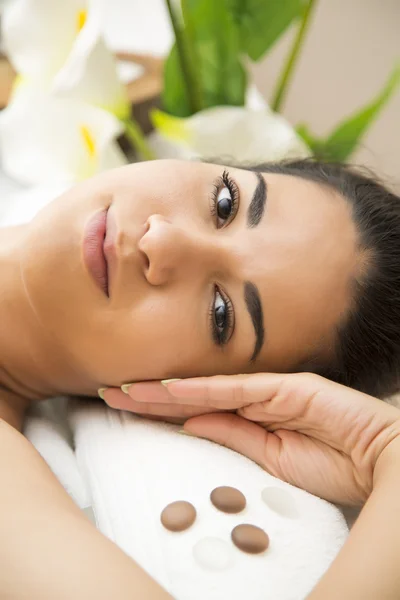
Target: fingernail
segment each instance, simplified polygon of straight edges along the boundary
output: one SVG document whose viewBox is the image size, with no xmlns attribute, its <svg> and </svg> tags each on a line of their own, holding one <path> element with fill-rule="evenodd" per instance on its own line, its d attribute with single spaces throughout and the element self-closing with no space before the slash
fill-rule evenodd
<svg viewBox="0 0 400 600">
<path fill-rule="evenodd" d="M 105 392 L 107 388 L 99 388 L 97 394 L 98 392 L 99 397 L 103 400 L 104 400 L 104 392 Z"/>
<path fill-rule="evenodd" d="M 169 379 L 161 380 L 161 384 L 167 387 L 169 383 L 170 383 L 182 380 L 179 378 L 173 378 Z"/>
<path fill-rule="evenodd" d="M 191 437 L 197 437 L 197 436 L 183 429 L 178 431 L 179 434 L 184 435 Z"/>
<path fill-rule="evenodd" d="M 128 384 L 123 384 L 121 387 L 122 393 L 123 391 L 126 395 L 127 394 L 129 393 L 129 389 L 132 384 L 133 383 L 126 383 Z"/>
</svg>

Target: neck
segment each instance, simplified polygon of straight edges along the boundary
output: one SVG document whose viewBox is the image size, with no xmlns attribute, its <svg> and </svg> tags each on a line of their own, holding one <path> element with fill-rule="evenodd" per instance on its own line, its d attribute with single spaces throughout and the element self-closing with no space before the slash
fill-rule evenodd
<svg viewBox="0 0 400 600">
<path fill-rule="evenodd" d="M 51 333 L 47 331 L 36 315 L 24 283 L 21 267 L 21 258 L 24 242 L 29 225 L 0 229 L 0 387 L 29 400 L 38 400 L 63 393 L 75 393 L 70 384 L 74 381 L 77 388 L 81 383 L 69 362 L 61 345 L 52 338 Z"/>
</svg>

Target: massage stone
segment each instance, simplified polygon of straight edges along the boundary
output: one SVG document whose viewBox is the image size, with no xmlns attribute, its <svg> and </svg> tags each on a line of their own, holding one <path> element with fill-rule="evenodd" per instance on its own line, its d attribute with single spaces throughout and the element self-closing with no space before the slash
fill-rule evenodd
<svg viewBox="0 0 400 600">
<path fill-rule="evenodd" d="M 194 522 L 196 518 L 196 511 L 194 507 L 191 503 L 184 501 L 176 501 L 165 507 L 161 514 L 161 521 L 164 527 L 170 531 L 175 532 L 180 532 L 189 528 Z"/>
<path fill-rule="evenodd" d="M 214 489 L 211 493 L 210 498 L 213 505 L 219 510 L 226 513 L 235 514 L 241 512 L 246 507 L 246 499 L 242 492 L 233 487 L 226 486 L 222 486 Z"/>
</svg>

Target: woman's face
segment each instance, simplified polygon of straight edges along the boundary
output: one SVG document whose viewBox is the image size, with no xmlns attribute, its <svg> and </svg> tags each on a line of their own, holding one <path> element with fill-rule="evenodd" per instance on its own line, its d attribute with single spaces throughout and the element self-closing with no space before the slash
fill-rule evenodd
<svg viewBox="0 0 400 600">
<path fill-rule="evenodd" d="M 357 237 L 347 202 L 337 194 L 314 183 L 289 176 L 267 174 L 260 176 L 252 172 L 208 164 L 174 161 L 156 161 L 133 165 L 105 173 L 71 190 L 43 210 L 30 225 L 22 262 L 23 278 L 32 307 L 48 335 L 61 347 L 87 393 L 101 386 L 113 386 L 137 380 L 217 374 L 293 370 L 317 356 L 330 354 L 334 340 L 334 329 L 351 303 L 351 283 L 357 265 Z M 101 262 L 96 262 L 104 248 L 107 261 L 108 281 L 102 280 Z"/>
</svg>

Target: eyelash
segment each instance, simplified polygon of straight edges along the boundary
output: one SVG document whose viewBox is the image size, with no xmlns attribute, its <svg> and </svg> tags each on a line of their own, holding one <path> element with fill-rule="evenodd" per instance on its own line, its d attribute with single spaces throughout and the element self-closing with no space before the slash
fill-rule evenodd
<svg viewBox="0 0 400 600">
<path fill-rule="evenodd" d="M 223 293 L 219 287 L 215 285 L 211 305 L 209 311 L 209 317 L 212 334 L 215 343 L 219 346 L 223 346 L 226 342 L 233 328 L 234 316 L 234 310 L 231 300 Z M 217 214 L 218 206 L 217 208 L 219 194 L 225 186 L 229 192 L 232 204 L 232 217 L 229 217 L 222 227 L 224 227 L 231 222 L 237 213 L 239 198 L 239 190 L 236 183 L 232 178 L 226 169 L 216 182 L 212 193 L 211 214 L 215 222 L 219 218 Z M 216 301 L 217 293 L 223 301 L 225 308 L 225 325 L 222 333 L 218 327 L 215 319 L 216 305 Z"/>
<path fill-rule="evenodd" d="M 209 311 L 209 317 L 211 328 L 212 333 L 214 341 L 219 347 L 225 344 L 233 326 L 233 307 L 232 303 L 229 298 L 225 296 L 218 287 L 219 286 L 214 286 L 214 292 L 211 305 Z M 215 302 L 217 292 L 223 300 L 226 308 L 226 323 L 223 332 L 220 332 L 217 325 L 215 321 Z"/>
<path fill-rule="evenodd" d="M 215 183 L 214 188 L 212 194 L 212 200 L 210 210 L 211 210 L 211 214 L 214 219 L 217 217 L 217 206 L 218 196 L 223 187 L 226 187 L 229 191 L 232 202 L 232 213 L 235 217 L 237 210 L 239 199 L 239 191 L 238 187 L 236 183 L 231 177 L 228 171 L 226 169 Z M 233 219 L 231 218 L 228 223 Z"/>
</svg>

